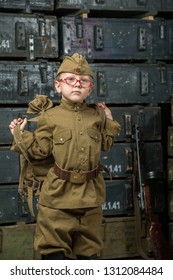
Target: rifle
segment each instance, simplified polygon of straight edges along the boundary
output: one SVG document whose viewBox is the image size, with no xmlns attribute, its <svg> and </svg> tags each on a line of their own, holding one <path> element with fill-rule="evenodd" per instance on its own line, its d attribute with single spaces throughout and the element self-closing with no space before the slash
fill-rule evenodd
<svg viewBox="0 0 173 280">
<path fill-rule="evenodd" d="M 133 163 L 134 163 L 133 184 L 133 188 L 134 208 L 135 212 L 136 232 L 136 242 L 138 251 L 141 257 L 146 259 L 168 260 L 172 259 L 170 249 L 161 228 L 161 225 L 157 216 L 153 212 L 151 200 L 151 193 L 152 181 L 155 180 L 156 182 L 161 179 L 159 175 L 152 171 L 147 174 L 150 176 L 146 176 L 143 163 L 142 165 L 142 144 L 140 132 L 139 127 L 135 124 L 133 137 L 135 138 L 135 142 L 136 146 L 133 153 L 134 158 Z M 146 252 L 146 245 L 149 245 L 148 252 Z M 144 243 L 144 239 L 148 243 L 146 244 Z"/>
</svg>

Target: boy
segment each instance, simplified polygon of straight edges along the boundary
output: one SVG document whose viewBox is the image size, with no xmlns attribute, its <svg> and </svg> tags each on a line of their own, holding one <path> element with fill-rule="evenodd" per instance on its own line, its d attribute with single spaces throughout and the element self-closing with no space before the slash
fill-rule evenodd
<svg viewBox="0 0 173 280">
<path fill-rule="evenodd" d="M 12 134 L 15 126 L 20 123 L 20 128 L 23 133 L 22 135 L 30 156 L 37 159 L 42 159 L 52 154 L 55 160 L 55 165 L 49 171 L 43 184 L 39 200 L 39 205 L 36 232 L 34 245 L 36 250 L 38 250 L 46 260 L 57 259 L 95 259 L 102 248 L 103 244 L 101 233 L 102 215 L 102 205 L 105 199 L 105 184 L 99 163 L 101 150 L 106 151 L 110 149 L 114 142 L 114 138 L 118 133 L 120 129 L 120 125 L 113 119 L 110 109 L 103 103 L 99 103 L 106 115 L 104 129 L 102 124 L 103 120 L 94 107 L 88 105 L 84 100 L 90 95 L 93 88 L 93 72 L 85 58 L 81 55 L 76 53 L 69 57 L 65 57 L 58 70 L 55 88 L 62 96 L 60 105 L 43 112 L 39 118 L 37 128 L 34 133 L 24 130 L 27 120 L 17 119 L 13 120 L 9 126 Z M 15 150 L 15 144 L 12 149 Z"/>
</svg>

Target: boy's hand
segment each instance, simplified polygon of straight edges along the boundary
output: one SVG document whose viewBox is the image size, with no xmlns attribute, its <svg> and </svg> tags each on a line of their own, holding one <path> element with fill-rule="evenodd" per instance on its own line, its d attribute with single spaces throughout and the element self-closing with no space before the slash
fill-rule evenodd
<svg viewBox="0 0 173 280">
<path fill-rule="evenodd" d="M 27 123 L 27 118 L 22 119 L 20 118 L 16 119 L 15 119 L 10 123 L 9 128 L 11 132 L 12 136 L 13 135 L 14 129 L 19 123 L 20 125 L 20 129 L 23 133 L 25 127 Z"/>
<path fill-rule="evenodd" d="M 113 117 L 110 109 L 106 106 L 105 102 L 101 102 L 96 104 L 98 104 L 98 105 L 104 109 L 105 113 L 107 118 L 113 120 Z"/>
</svg>

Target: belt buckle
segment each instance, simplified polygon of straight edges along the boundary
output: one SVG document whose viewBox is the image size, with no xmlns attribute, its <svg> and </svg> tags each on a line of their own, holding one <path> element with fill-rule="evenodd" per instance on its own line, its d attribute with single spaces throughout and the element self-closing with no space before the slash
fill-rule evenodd
<svg viewBox="0 0 173 280">
<path fill-rule="evenodd" d="M 84 173 L 80 171 L 72 171 L 70 175 L 70 182 L 77 184 L 80 184 L 85 182 L 86 180 L 86 173 Z"/>
</svg>

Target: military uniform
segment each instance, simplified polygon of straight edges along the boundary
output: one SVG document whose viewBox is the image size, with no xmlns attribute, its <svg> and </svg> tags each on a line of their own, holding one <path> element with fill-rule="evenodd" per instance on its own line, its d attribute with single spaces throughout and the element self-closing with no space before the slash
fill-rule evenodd
<svg viewBox="0 0 173 280">
<path fill-rule="evenodd" d="M 102 219 L 102 205 L 105 199 L 105 183 L 101 171 L 89 179 L 85 176 L 88 171 L 97 170 L 99 163 L 101 151 L 108 151 L 113 144 L 114 140 L 120 129 L 120 125 L 115 121 L 106 118 L 103 128 L 103 119 L 98 113 L 96 109 L 86 103 L 75 103 L 62 99 L 60 105 L 46 111 L 40 115 L 36 131 L 32 133 L 28 131 L 24 131 L 23 136 L 24 142 L 28 150 L 30 157 L 41 159 L 45 158 L 52 154 L 59 171 L 58 175 L 54 167 L 50 169 L 43 184 L 39 200 L 39 206 L 36 235 L 35 240 L 35 247 L 41 254 L 45 255 L 63 250 L 65 254 L 71 257 L 75 254 L 76 255 L 92 256 L 100 251 L 102 247 L 101 227 Z M 61 176 L 65 172 L 71 176 L 67 179 Z M 81 171 L 83 176 L 81 181 Z"/>
</svg>

